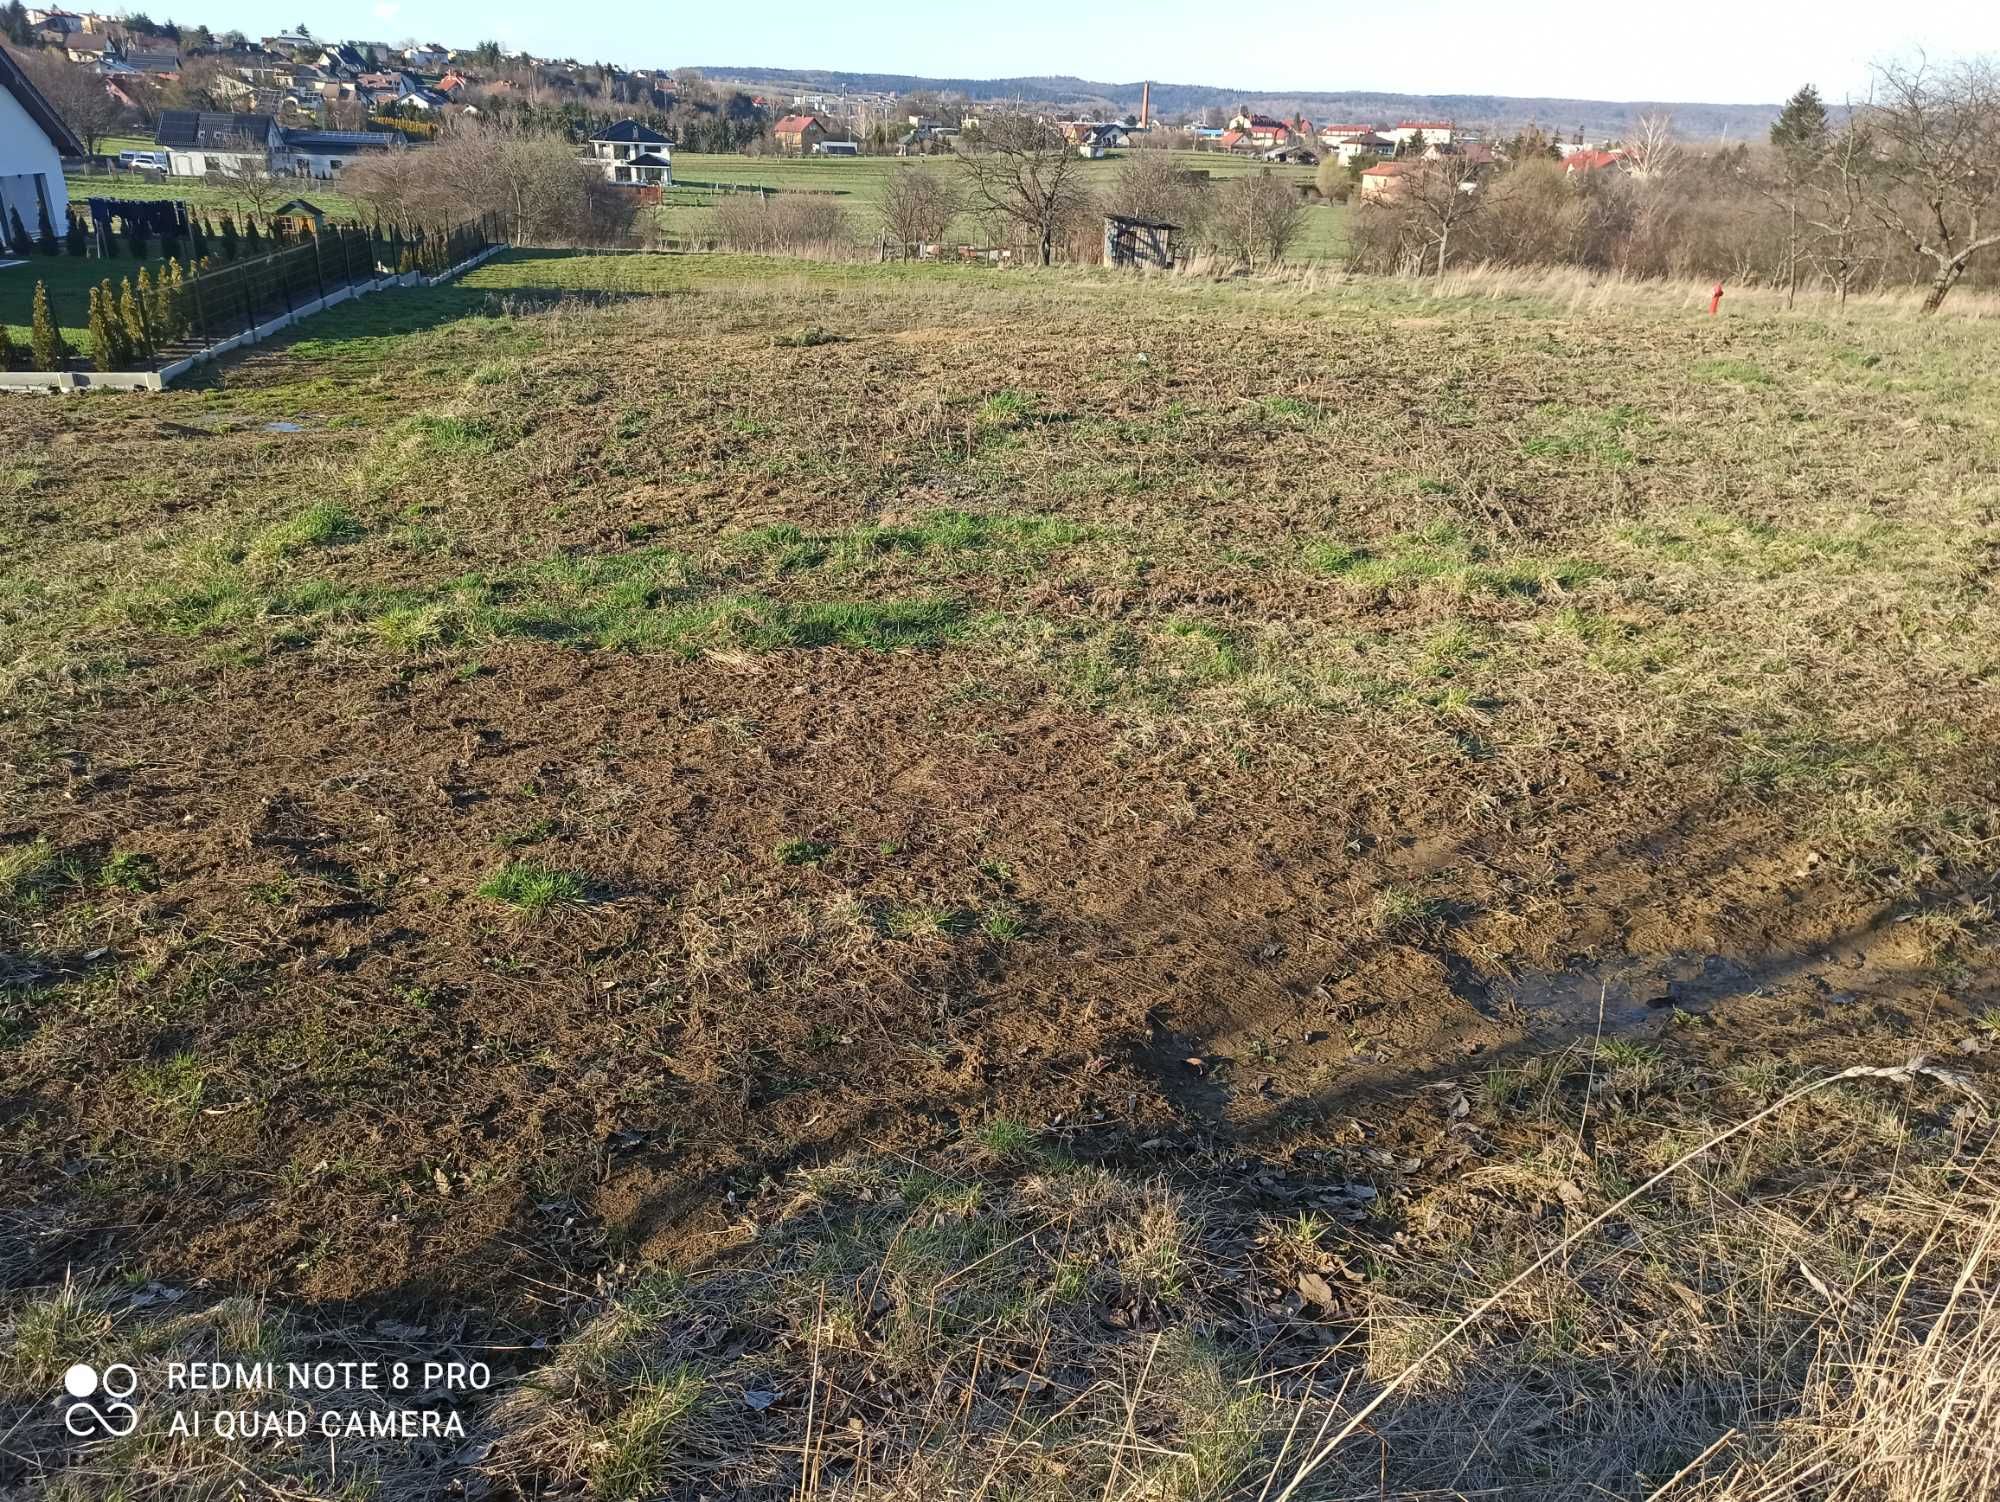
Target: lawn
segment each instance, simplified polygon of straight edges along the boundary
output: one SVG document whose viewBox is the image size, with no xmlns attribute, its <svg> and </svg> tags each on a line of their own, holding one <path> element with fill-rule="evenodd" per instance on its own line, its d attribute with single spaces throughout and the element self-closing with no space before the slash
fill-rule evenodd
<svg viewBox="0 0 2000 1502">
<path fill-rule="evenodd" d="M 255 196 L 246 196 L 242 189 L 227 181 L 121 173 L 107 174 L 70 173 L 64 177 L 72 203 L 79 205 L 90 197 L 124 198 L 135 200 L 181 200 L 209 213 L 255 213 L 260 198 L 267 213 L 292 197 L 305 197 L 336 218 L 356 218 L 362 213 L 358 205 L 341 194 L 333 184 L 304 178 L 295 184 L 279 181 L 262 188 Z"/>
<path fill-rule="evenodd" d="M 448 286 L 361 299 L 162 394 L 0 401 L 0 955 L 3 1486 L 70 1498 L 281 1496 L 1250 1498 L 1792 1496 L 1812 1477 L 1854 1477 L 1851 1496 L 1971 1497 L 2000 1466 L 1994 1117 L 2000 1016 L 1993 873 L 2000 837 L 2000 352 L 1986 319 L 1739 293 L 1715 319 L 1694 291 L 1487 274 L 1441 287 L 1309 269 L 1279 279 L 512 251 Z M 169 1362 L 405 1362 L 404 1387 L 172 1393 Z M 65 1432 L 67 1367 L 132 1363 L 146 1396 L 129 1439 Z M 299 1410 L 311 1425 L 247 1445 L 169 1431 L 176 1414 Z M 318 1414 L 395 1410 L 437 1425 L 329 1440 Z M 486 1362 L 491 1378 L 419 1376 L 424 1361 Z"/>
<path fill-rule="evenodd" d="M 47 286 L 51 312 L 72 348 L 87 354 L 89 349 L 87 334 L 89 289 L 108 277 L 117 289 L 124 279 L 136 277 L 142 268 L 156 275 L 165 263 L 157 256 L 136 262 L 127 256 L 108 259 L 34 256 L 0 270 L 0 316 L 17 348 L 25 348 L 31 328 L 33 298 L 37 282 Z"/>
</svg>

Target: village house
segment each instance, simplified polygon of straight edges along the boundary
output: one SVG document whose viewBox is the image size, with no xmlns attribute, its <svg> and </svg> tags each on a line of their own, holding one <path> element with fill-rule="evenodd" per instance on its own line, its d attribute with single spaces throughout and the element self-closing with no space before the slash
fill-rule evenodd
<svg viewBox="0 0 2000 1502">
<path fill-rule="evenodd" d="M 1263 114 L 1250 113 L 1246 108 L 1229 122 L 1229 130 L 1247 145 L 1263 150 L 1288 144 L 1293 134 L 1293 127 L 1286 122 Z M 1225 149 L 1229 149 L 1229 135 L 1223 138 Z"/>
<path fill-rule="evenodd" d="M 602 172 L 606 181 L 624 186 L 653 187 L 671 186 L 672 180 L 672 143 L 666 135 L 629 118 L 597 131 L 588 140 L 588 157 Z"/>
<path fill-rule="evenodd" d="M 155 144 L 167 153 L 170 174 L 179 177 L 238 176 L 271 171 L 274 156 L 283 154 L 283 134 L 272 115 L 185 110 L 164 110 L 156 127 Z"/>
<path fill-rule="evenodd" d="M 1624 160 L 1624 153 L 1616 151 L 1586 149 L 1571 152 L 1564 157 L 1563 164 L 1566 175 L 1573 179 L 1577 177 L 1619 166 Z"/>
<path fill-rule="evenodd" d="M 402 138 L 393 132 L 345 131 L 310 129 L 280 131 L 282 155 L 274 154 L 270 171 L 287 171 L 302 176 L 325 179 L 333 178 L 356 158 L 396 149 L 402 145 Z"/>
<path fill-rule="evenodd" d="M 817 116 L 812 114 L 793 114 L 780 119 L 774 127 L 774 137 L 780 150 L 793 155 L 805 155 L 831 134 Z"/>
<path fill-rule="evenodd" d="M 1397 160 L 1382 162 L 1364 171 L 1360 177 L 1361 194 L 1364 201 L 1389 201 L 1400 195 L 1408 186 L 1406 179 L 1418 170 L 1413 163 Z"/>
<path fill-rule="evenodd" d="M 81 16 L 61 9 L 45 9 L 29 8 L 25 14 L 26 22 L 30 27 L 62 35 L 83 31 L 87 29 Z"/>
<path fill-rule="evenodd" d="M 0 218 L 14 212 L 31 235 L 45 222 L 59 230 L 66 222 L 68 199 L 61 158 L 84 156 L 84 145 L 22 71 L 11 54 L 0 49 Z"/>
<path fill-rule="evenodd" d="M 1456 128 L 1452 121 L 1404 121 L 1382 133 L 1400 148 L 1421 137 L 1427 145 L 1451 145 L 1455 138 Z"/>
<path fill-rule="evenodd" d="M 71 62 L 82 64 L 95 64 L 117 55 L 117 49 L 107 36 L 99 33 L 77 31 L 66 35 L 61 42 Z"/>
<path fill-rule="evenodd" d="M 1331 149 L 1343 166 L 1349 164 L 1362 157 L 1389 157 L 1395 153 L 1395 143 L 1383 136 L 1370 131 L 1342 140 Z"/>
</svg>

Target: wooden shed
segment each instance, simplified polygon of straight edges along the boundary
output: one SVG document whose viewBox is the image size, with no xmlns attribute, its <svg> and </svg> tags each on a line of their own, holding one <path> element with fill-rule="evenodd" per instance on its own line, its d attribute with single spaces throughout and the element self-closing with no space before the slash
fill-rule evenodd
<svg viewBox="0 0 2000 1502">
<path fill-rule="evenodd" d="M 1105 219 L 1104 246 L 1104 264 L 1116 266 L 1152 266 L 1170 270 L 1174 263 L 1171 237 L 1181 226 L 1119 215 L 1108 215 Z"/>
</svg>

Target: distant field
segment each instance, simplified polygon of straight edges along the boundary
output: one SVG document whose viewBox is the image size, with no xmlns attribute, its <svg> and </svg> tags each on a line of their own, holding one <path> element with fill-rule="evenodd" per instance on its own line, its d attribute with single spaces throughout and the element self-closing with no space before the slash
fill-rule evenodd
<svg viewBox="0 0 2000 1502">
<path fill-rule="evenodd" d="M 898 158 L 789 158 L 675 153 L 675 184 L 661 210 L 661 221 L 669 231 L 699 236 L 713 231 L 715 202 L 730 188 L 750 187 L 835 193 L 846 199 L 855 229 L 865 238 L 877 231 L 877 208 L 890 173 L 912 164 Z M 1345 247 L 1345 207 L 1315 202 L 1309 210 L 1306 229 L 1296 254 L 1302 261 L 1335 259 Z M 1220 153 L 1172 152 L 1178 165 L 1222 179 L 1260 170 L 1260 164 Z M 1124 154 L 1085 164 L 1088 181 L 1108 186 L 1120 169 Z M 1313 182 L 1313 170 L 1301 167 L 1271 168 L 1278 175 L 1303 185 Z M 977 226 L 968 215 L 954 227 L 954 238 L 973 241 L 981 237 Z M 934 170 L 950 170 L 948 160 L 922 159 L 916 164 Z"/>
<path fill-rule="evenodd" d="M 846 202 L 854 231 L 865 240 L 878 231 L 877 209 L 890 172 L 912 164 L 897 158 L 794 158 L 676 153 L 675 183 L 658 212 L 659 223 L 670 232 L 699 238 L 714 232 L 714 204 L 732 189 L 761 187 L 782 191 L 811 191 L 838 194 Z M 93 196 L 184 200 L 209 211 L 249 211 L 251 204 L 229 184 L 182 178 L 155 180 L 133 175 L 73 175 L 67 180 L 73 200 Z M 1335 260 L 1345 249 L 1346 207 L 1313 202 L 1295 257 L 1301 260 Z M 1220 153 L 1174 152 L 1176 163 L 1221 179 L 1261 170 L 1260 164 Z M 329 184 L 301 180 L 297 192 L 337 217 L 360 216 L 364 210 Z M 1120 169 L 1122 156 L 1084 164 L 1088 180 L 1109 185 Z M 1279 166 L 1274 173 L 1305 186 L 1314 180 L 1311 169 Z M 981 232 L 968 215 L 954 227 L 954 238 L 976 242 Z M 927 158 L 916 164 L 934 170 L 949 170 L 949 162 Z M 135 140 L 129 144 L 142 149 L 151 143 Z"/>
</svg>

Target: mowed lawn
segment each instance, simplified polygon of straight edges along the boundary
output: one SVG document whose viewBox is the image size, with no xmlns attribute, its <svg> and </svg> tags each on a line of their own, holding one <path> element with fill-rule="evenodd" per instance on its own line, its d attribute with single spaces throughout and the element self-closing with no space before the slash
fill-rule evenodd
<svg viewBox="0 0 2000 1502">
<path fill-rule="evenodd" d="M 1860 1477 L 1854 1496 L 1974 1497 L 1993 1472 L 1995 1128 L 2000 982 L 1991 874 L 2000 840 L 2000 351 L 1987 320 L 1740 292 L 1712 319 L 1693 289 L 1586 288 L 1584 279 L 1195 278 L 1108 271 L 510 252 L 450 285 L 367 297 L 158 395 L 0 399 L 0 1150 L 1 1390 L 11 1463 L 37 1492 L 76 1498 L 296 1496 L 1176 1498 L 1793 1496 L 1798 1477 Z M 142 1394 L 168 1393 L 169 1362 L 487 1360 L 495 1381 L 422 1395 L 463 1433 L 213 1442 L 169 1429 L 186 1410 L 406 1406 L 413 1391 L 178 1392 L 118 1442 L 64 1430 L 70 1363 L 133 1363 Z M 1301 1458 L 1353 1431 L 1311 1479 Z"/>
<path fill-rule="evenodd" d="M 17 348 L 25 349 L 31 330 L 33 300 L 37 283 L 46 285 L 51 313 L 72 349 L 85 357 L 90 353 L 87 333 L 89 289 L 108 279 L 117 290 L 125 279 L 136 278 L 141 268 L 156 276 L 165 264 L 157 255 L 138 262 L 125 255 L 106 259 L 32 255 L 11 266 L 0 267 L 0 318 Z"/>
</svg>

